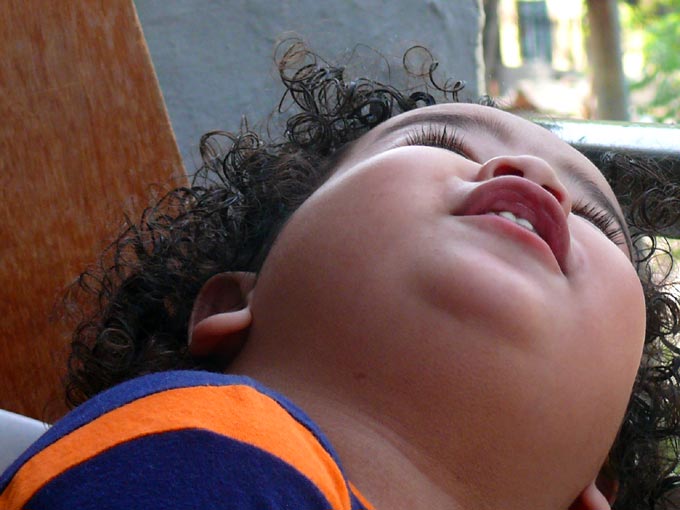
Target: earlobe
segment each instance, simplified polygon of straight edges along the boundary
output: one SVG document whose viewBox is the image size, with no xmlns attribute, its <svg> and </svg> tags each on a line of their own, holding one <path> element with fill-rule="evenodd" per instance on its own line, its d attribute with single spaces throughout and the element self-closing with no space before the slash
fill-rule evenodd
<svg viewBox="0 0 680 510">
<path fill-rule="evenodd" d="M 195 300 L 189 324 L 188 333 L 189 350 L 192 355 L 199 356 L 214 355 L 222 357 L 233 357 L 240 349 L 247 339 L 252 317 L 249 304 L 250 296 L 255 285 L 255 277 L 254 273 L 234 272 L 217 274 L 212 277 L 204 284 Z"/>
<path fill-rule="evenodd" d="M 581 492 L 574 502 L 570 505 L 568 510 L 611 510 L 610 502 L 600 490 L 594 481 Z"/>
</svg>

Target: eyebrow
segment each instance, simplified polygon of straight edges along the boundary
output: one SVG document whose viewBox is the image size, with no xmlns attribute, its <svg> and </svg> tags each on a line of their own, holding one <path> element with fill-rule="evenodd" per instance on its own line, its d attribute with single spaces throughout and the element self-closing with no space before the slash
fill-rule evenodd
<svg viewBox="0 0 680 510">
<path fill-rule="evenodd" d="M 450 125 L 464 129 L 473 128 L 484 131 L 498 138 L 502 138 L 508 135 L 511 131 L 500 119 L 490 119 L 482 117 L 473 117 L 461 113 L 429 111 L 425 110 L 412 115 L 396 122 L 384 130 L 381 134 L 381 138 L 406 127 L 421 123 L 437 123 Z M 632 258 L 633 252 L 633 247 L 627 227 L 627 223 L 609 199 L 595 182 L 590 179 L 578 166 L 569 161 L 565 161 L 561 166 L 566 170 L 565 174 L 571 182 L 582 189 L 588 198 L 610 215 L 616 220 L 623 233 L 627 248 Z"/>
<path fill-rule="evenodd" d="M 505 125 L 498 119 L 490 119 L 484 120 L 479 117 L 472 117 L 466 114 L 447 112 L 440 112 L 422 111 L 396 122 L 384 130 L 381 137 L 389 134 L 409 126 L 420 123 L 440 123 L 462 128 L 476 128 L 489 133 L 499 138 L 507 135 L 509 131 Z"/>
</svg>

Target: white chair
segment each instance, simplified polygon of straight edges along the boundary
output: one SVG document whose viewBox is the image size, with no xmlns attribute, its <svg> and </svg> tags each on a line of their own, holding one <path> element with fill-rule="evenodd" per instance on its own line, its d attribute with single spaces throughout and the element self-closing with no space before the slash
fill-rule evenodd
<svg viewBox="0 0 680 510">
<path fill-rule="evenodd" d="M 4 410 L 0 409 L 0 474 L 17 458 L 39 437 L 49 428 L 48 424 L 28 417 Z"/>
</svg>

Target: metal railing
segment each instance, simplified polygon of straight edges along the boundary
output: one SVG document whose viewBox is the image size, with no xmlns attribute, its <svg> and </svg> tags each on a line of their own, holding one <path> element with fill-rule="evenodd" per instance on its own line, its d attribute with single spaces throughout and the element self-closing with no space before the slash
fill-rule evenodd
<svg viewBox="0 0 680 510">
<path fill-rule="evenodd" d="M 680 126 L 661 124 L 561 119 L 531 119 L 536 123 L 543 126 L 580 151 L 590 155 L 600 155 L 606 152 L 615 151 L 651 159 L 663 164 L 667 168 L 677 174 L 680 182 Z"/>
</svg>

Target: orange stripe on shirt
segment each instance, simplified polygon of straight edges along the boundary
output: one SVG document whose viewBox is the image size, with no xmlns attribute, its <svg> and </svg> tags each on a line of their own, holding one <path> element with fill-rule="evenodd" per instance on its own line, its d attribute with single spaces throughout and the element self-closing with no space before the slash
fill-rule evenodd
<svg viewBox="0 0 680 510">
<path fill-rule="evenodd" d="M 364 510 L 375 510 L 374 508 L 358 489 L 355 486 L 355 485 L 350 482 L 348 482 L 351 490 L 364 508 L 366 509 Z"/>
<path fill-rule="evenodd" d="M 291 416 L 273 399 L 248 386 L 234 385 L 230 386 L 206 386 L 172 389 L 144 397 L 107 413 L 60 439 L 28 460 L 16 474 L 0 498 L 0 508 L 22 508 L 40 488 L 62 472 L 118 444 L 146 435 L 190 428 L 206 429 L 255 446 L 276 456 L 294 467 L 315 484 L 335 509 L 349 509 L 351 505 L 346 483 L 337 465 L 327 451 L 321 446 L 312 433 Z"/>
</svg>

